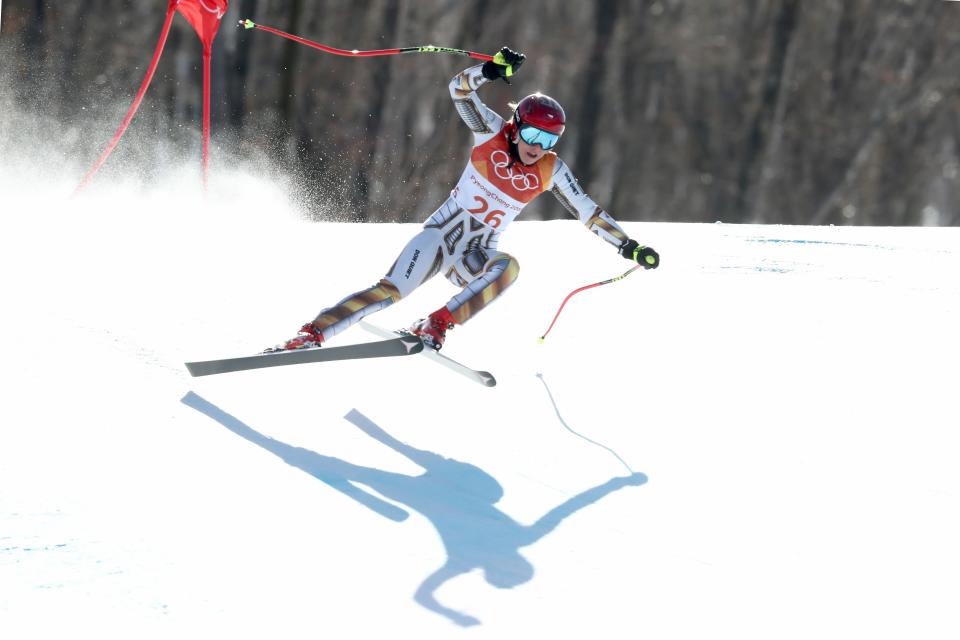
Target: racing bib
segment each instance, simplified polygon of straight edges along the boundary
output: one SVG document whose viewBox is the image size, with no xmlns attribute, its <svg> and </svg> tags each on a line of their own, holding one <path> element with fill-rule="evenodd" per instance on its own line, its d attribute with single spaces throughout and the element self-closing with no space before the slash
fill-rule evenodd
<svg viewBox="0 0 960 640">
<path fill-rule="evenodd" d="M 518 161 L 511 162 L 507 138 L 502 129 L 497 135 L 472 150 L 471 157 L 456 187 L 451 193 L 457 204 L 483 223 L 500 231 L 516 218 L 527 204 L 551 186 L 552 173 L 556 160 L 556 154 L 550 152 L 533 165 L 527 166 Z"/>
</svg>

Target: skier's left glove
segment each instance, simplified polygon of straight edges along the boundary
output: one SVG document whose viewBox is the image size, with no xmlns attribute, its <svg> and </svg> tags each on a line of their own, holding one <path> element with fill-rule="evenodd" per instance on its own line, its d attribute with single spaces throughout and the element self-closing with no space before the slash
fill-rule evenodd
<svg viewBox="0 0 960 640">
<path fill-rule="evenodd" d="M 494 80 L 501 78 L 510 85 L 509 79 L 523 63 L 525 59 L 525 55 L 519 52 L 516 52 L 504 46 L 494 57 L 493 60 L 487 61 L 483 64 L 481 69 L 483 76 L 489 80 Z"/>
<path fill-rule="evenodd" d="M 659 265 L 659 254 L 652 248 L 639 245 L 637 241 L 630 239 L 619 250 L 620 255 L 628 259 L 636 262 L 646 269 L 656 269 Z"/>
</svg>

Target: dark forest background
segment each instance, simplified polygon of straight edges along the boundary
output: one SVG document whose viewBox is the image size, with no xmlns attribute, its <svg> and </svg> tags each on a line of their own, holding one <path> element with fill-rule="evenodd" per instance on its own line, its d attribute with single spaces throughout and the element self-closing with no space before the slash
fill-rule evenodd
<svg viewBox="0 0 960 640">
<path fill-rule="evenodd" d="M 881 225 L 960 225 L 960 2 L 925 0 L 232 0 L 214 49 L 214 176 L 218 158 L 263 154 L 301 186 L 305 203 L 334 202 L 345 219 L 421 221 L 441 202 L 459 177 L 469 152 L 470 135 L 451 105 L 445 86 L 454 73 L 470 64 L 466 58 L 434 54 L 355 59 L 324 54 L 266 33 L 236 28 L 238 18 L 249 18 L 338 48 L 367 49 L 433 44 L 493 53 L 505 44 L 529 56 L 510 87 L 500 82 L 481 89 L 482 100 L 504 114 L 507 102 L 540 89 L 560 100 L 568 114 L 568 129 L 557 151 L 571 166 L 588 192 L 620 220 Z M 38 114 L 64 127 L 61 141 L 80 165 L 92 163 L 112 134 L 139 85 L 160 31 L 167 3 L 163 0 L 3 0 L 0 61 L 6 108 Z M 186 22 L 178 15 L 154 82 L 129 135 L 147 137 L 195 158 L 200 126 L 200 43 Z M 535 202 L 525 219 L 565 218 L 568 214 L 548 196 Z M 139 144 L 117 154 L 149 153 Z"/>
</svg>

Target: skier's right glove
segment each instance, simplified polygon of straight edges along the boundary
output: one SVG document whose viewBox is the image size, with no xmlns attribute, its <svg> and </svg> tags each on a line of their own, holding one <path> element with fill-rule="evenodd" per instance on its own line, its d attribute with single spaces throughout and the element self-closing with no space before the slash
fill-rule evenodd
<svg viewBox="0 0 960 640">
<path fill-rule="evenodd" d="M 494 57 L 493 59 L 484 63 L 481 70 L 484 77 L 491 81 L 501 78 L 510 85 L 509 79 L 522 64 L 525 59 L 525 55 L 519 52 L 516 52 L 504 46 Z"/>
<path fill-rule="evenodd" d="M 620 255 L 628 259 L 636 262 L 646 269 L 656 269 L 659 265 L 659 254 L 652 248 L 639 245 L 637 241 L 630 239 L 619 250 Z"/>
</svg>

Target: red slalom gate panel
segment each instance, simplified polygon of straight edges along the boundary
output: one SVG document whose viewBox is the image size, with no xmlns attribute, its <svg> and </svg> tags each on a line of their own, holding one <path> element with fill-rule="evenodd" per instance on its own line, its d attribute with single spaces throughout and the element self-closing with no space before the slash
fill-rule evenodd
<svg viewBox="0 0 960 640">
<path fill-rule="evenodd" d="M 212 46 L 222 20 L 229 7 L 229 0 L 169 0 L 165 20 L 150 64 L 140 87 L 126 115 L 102 154 L 83 178 L 74 192 L 74 196 L 86 187 L 116 147 L 136 113 L 151 82 L 166 42 L 175 12 L 179 12 L 192 26 L 203 44 L 204 71 L 203 94 L 203 138 L 202 173 L 204 188 L 207 184 L 209 157 L 210 120 L 210 65 Z"/>
<path fill-rule="evenodd" d="M 210 95 L 212 45 L 222 20 L 228 8 L 228 0 L 181 0 L 176 10 L 192 25 L 203 44 L 203 93 L 202 148 L 202 177 L 204 189 L 206 189 L 208 180 L 211 100 Z"/>
<path fill-rule="evenodd" d="M 211 46 L 219 28 L 222 19 L 228 9 L 228 0 L 180 0 L 176 9 L 193 27 L 206 48 Z"/>
</svg>

